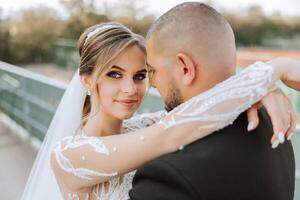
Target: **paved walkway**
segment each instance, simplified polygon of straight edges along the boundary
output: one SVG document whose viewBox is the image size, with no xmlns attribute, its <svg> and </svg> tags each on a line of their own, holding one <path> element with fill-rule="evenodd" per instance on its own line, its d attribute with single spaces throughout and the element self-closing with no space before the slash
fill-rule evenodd
<svg viewBox="0 0 300 200">
<path fill-rule="evenodd" d="M 32 147 L 28 141 L 22 139 L 11 131 L 4 123 L 0 121 L 0 183 L 0 200 L 18 200 L 20 199 L 34 160 L 36 155 L 36 150 Z"/>
</svg>

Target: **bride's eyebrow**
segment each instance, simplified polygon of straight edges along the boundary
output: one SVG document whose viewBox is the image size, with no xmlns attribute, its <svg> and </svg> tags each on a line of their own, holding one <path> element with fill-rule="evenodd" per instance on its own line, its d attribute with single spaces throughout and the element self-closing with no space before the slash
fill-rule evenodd
<svg viewBox="0 0 300 200">
<path fill-rule="evenodd" d="M 114 65 L 110 68 L 113 69 L 117 69 L 121 71 L 125 72 L 127 71 L 119 66 L 115 65 Z"/>
<path fill-rule="evenodd" d="M 110 68 L 113 69 L 117 69 L 123 72 L 125 72 L 127 71 L 123 68 L 117 65 L 114 65 Z M 137 73 L 147 73 L 147 69 L 143 69 L 136 72 Z"/>
<path fill-rule="evenodd" d="M 136 72 L 137 73 L 147 73 L 147 70 L 145 69 L 143 69 Z"/>
</svg>

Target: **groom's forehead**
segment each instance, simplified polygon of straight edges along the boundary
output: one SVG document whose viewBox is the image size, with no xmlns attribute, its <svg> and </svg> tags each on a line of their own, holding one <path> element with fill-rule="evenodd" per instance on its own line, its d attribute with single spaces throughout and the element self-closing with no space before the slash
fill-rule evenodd
<svg viewBox="0 0 300 200">
<path fill-rule="evenodd" d="M 147 59 L 147 65 L 152 67 L 155 68 L 155 64 L 158 58 L 159 60 L 160 58 L 160 51 L 157 43 L 156 45 L 154 41 L 152 38 L 153 37 L 149 38 L 146 42 Z"/>
<path fill-rule="evenodd" d="M 150 45 L 148 41 L 147 40 L 146 45 L 147 56 L 146 65 L 150 68 L 154 68 L 152 63 L 153 57 L 154 56 L 152 51 L 154 51 L 150 48 L 149 48 L 150 46 L 148 45 Z"/>
<path fill-rule="evenodd" d="M 155 67 L 149 63 L 148 59 L 146 62 L 147 67 L 151 69 L 155 69 Z"/>
</svg>

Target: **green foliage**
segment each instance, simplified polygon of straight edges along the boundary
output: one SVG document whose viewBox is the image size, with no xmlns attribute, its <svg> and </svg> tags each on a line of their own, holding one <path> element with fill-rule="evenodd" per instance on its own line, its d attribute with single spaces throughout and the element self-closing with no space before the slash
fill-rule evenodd
<svg viewBox="0 0 300 200">
<path fill-rule="evenodd" d="M 247 13 L 244 13 L 240 16 L 236 16 L 228 13 L 224 13 L 225 16 L 231 24 L 233 28 L 238 46 L 253 46 L 251 45 L 259 46 L 263 44 L 263 42 L 266 38 L 270 39 L 271 38 L 288 38 L 297 37 L 300 33 L 300 22 L 299 17 L 283 17 L 278 14 L 275 14 L 271 16 L 265 16 L 263 12 L 261 11 L 260 7 L 254 6 L 249 9 Z"/>
<path fill-rule="evenodd" d="M 11 60 L 10 51 L 10 34 L 6 26 L 0 22 L 0 54 L 0 60 L 8 62 Z"/>
<path fill-rule="evenodd" d="M 153 22 L 154 21 L 154 17 L 152 16 L 147 16 L 141 19 L 137 19 L 131 18 L 124 16 L 120 17 L 118 17 L 114 18 L 115 21 L 119 21 L 118 22 L 123 24 L 128 27 L 134 32 L 141 35 L 145 36 L 150 26 Z"/>
<path fill-rule="evenodd" d="M 44 7 L 39 7 L 35 10 L 34 8 L 22 11 L 19 19 L 15 19 L 10 21 L 9 26 L 9 33 L 10 37 L 9 42 L 9 48 L 11 55 L 11 62 L 16 63 L 39 62 L 47 60 L 48 58 L 47 50 L 50 43 L 58 34 L 61 28 L 61 20 L 56 17 L 55 11 L 49 9 Z"/>
<path fill-rule="evenodd" d="M 105 22 L 109 21 L 108 17 L 107 17 L 104 15 L 99 15 L 92 13 L 84 13 L 81 15 L 74 15 L 70 16 L 68 20 L 65 22 L 61 35 L 61 37 L 63 37 L 71 39 L 78 39 L 84 30 L 89 27 L 98 23 Z"/>
<path fill-rule="evenodd" d="M 60 0 L 66 12 L 64 17 L 60 17 L 56 10 L 51 9 L 44 7 L 35 7 L 18 12 L 18 15 L 4 19 L 0 13 L 0 59 L 9 62 L 17 64 L 26 63 L 52 61 L 53 49 L 53 44 L 57 45 L 57 41 L 62 41 L 61 38 L 70 39 L 75 43 L 86 28 L 102 22 L 113 21 L 117 21 L 127 26 L 138 34 L 145 35 L 155 18 L 152 14 L 147 14 L 145 2 L 136 0 L 118 1 L 109 4 L 103 0 L 100 8 L 95 5 L 97 1 L 93 0 Z M 289 39 L 300 35 L 300 17 L 283 17 L 277 14 L 270 16 L 265 16 L 260 7 L 255 6 L 238 16 L 228 13 L 223 13 L 233 27 L 236 37 L 237 46 L 261 45 L 272 42 L 272 39 L 285 38 Z"/>
</svg>

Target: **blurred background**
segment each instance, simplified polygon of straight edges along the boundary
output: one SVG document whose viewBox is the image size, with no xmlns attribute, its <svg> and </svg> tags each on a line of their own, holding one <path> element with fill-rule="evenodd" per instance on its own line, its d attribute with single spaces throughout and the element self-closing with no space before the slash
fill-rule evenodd
<svg viewBox="0 0 300 200">
<path fill-rule="evenodd" d="M 88 27 L 98 23 L 110 21 L 117 21 L 127 26 L 137 33 L 145 35 L 152 22 L 159 16 L 174 6 L 185 1 L 179 0 L 166 0 L 162 1 L 150 0 L 125 0 L 121 1 L 111 0 L 27 0 L 0 0 L 0 157 L 1 161 L 0 170 L 0 200 L 15 200 L 20 198 L 36 154 L 40 146 L 58 104 L 67 85 L 78 66 L 79 58 L 77 47 L 77 41 L 82 32 Z M 201 1 L 213 7 L 223 14 L 233 27 L 236 36 L 237 52 L 237 71 L 258 60 L 266 61 L 279 56 L 300 59 L 300 0 L 267 0 L 263 1 L 257 0 L 240 1 L 236 0 L 211 0 L 209 1 Z M 139 112 L 155 111 L 163 108 L 162 103 L 156 91 L 152 90 L 139 110 Z M 300 93 L 287 88 L 279 84 L 293 102 L 296 111 L 300 114 Z M 300 170 L 300 129 L 299 124 L 293 142 L 297 165 Z M 296 170 L 296 187 L 295 200 L 300 198 L 300 171 Z"/>
</svg>

